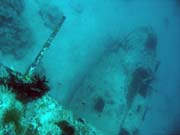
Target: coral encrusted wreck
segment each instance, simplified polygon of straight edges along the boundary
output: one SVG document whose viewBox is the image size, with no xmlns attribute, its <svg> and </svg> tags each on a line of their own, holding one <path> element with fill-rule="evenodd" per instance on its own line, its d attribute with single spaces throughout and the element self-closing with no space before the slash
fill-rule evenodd
<svg viewBox="0 0 180 135">
<path fill-rule="evenodd" d="M 0 87 L 0 122 L 0 135 L 100 135 L 102 134 L 85 121 L 82 121 L 78 119 L 76 120 L 71 111 L 66 110 L 60 105 L 51 97 L 47 94 L 43 95 L 35 100 L 31 100 L 31 102 L 27 102 L 25 103 L 18 99 L 17 98 L 17 93 L 13 93 L 13 86 L 12 88 L 8 87 L 8 84 L 1 84 Z M 3 74 L 6 78 L 8 75 L 3 68 L 3 66 L 1 66 L 1 79 Z"/>
</svg>

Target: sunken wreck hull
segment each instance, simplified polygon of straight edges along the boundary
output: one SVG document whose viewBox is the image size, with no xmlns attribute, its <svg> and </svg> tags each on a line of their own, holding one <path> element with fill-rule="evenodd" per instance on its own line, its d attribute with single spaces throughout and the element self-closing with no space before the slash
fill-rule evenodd
<svg viewBox="0 0 180 135">
<path fill-rule="evenodd" d="M 125 36 L 121 42 L 116 45 L 116 50 L 110 51 L 105 52 L 99 61 L 80 84 L 73 94 L 70 95 L 68 103 L 69 108 L 77 115 L 82 118 L 86 119 L 99 129 L 103 131 L 103 134 L 108 135 L 110 134 L 115 135 L 133 135 L 137 134 L 140 126 L 143 122 L 146 114 L 148 110 L 148 102 L 152 92 L 153 91 L 152 86 L 153 81 L 155 78 L 155 73 L 158 67 L 157 66 L 156 53 L 157 39 L 156 34 L 151 27 L 143 27 L 135 30 L 131 32 L 126 36 Z"/>
</svg>

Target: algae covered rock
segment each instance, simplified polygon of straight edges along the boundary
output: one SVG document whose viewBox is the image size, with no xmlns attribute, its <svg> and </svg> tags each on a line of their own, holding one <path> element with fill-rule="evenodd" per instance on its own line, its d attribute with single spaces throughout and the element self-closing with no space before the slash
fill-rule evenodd
<svg viewBox="0 0 180 135">
<path fill-rule="evenodd" d="M 2 135 L 10 133 L 18 134 L 22 134 L 24 130 L 23 129 L 24 127 L 21 122 L 22 118 L 23 109 L 23 105 L 17 100 L 16 100 L 15 96 L 7 86 L 1 85 L 0 86 L 0 111 L 0 135 Z"/>
<path fill-rule="evenodd" d="M 25 118 L 27 118 L 25 122 L 27 121 L 31 127 L 39 133 L 37 134 L 46 134 L 59 135 L 61 132 L 62 134 L 63 135 L 97 135 L 101 134 L 100 132 L 91 126 L 91 125 L 84 121 L 84 122 L 78 120 L 74 117 L 72 112 L 67 110 L 63 109 L 63 107 L 58 104 L 54 99 L 47 95 L 45 95 L 45 96 L 39 99 L 38 100 L 28 104 L 27 106 L 27 110 L 25 114 Z"/>
<path fill-rule="evenodd" d="M 0 97 L 1 95 L 0 104 L 0 120 L 1 118 L 0 125 L 0 135 L 6 135 L 4 134 L 13 135 L 67 135 L 101 135 L 101 133 L 92 126 L 86 122 L 81 120 L 76 119 L 71 111 L 66 110 L 60 105 L 52 98 L 50 96 L 46 95 L 39 99 L 35 100 L 32 102 L 25 104 L 24 104 L 17 100 L 14 93 L 4 85 L 0 85 Z"/>
</svg>

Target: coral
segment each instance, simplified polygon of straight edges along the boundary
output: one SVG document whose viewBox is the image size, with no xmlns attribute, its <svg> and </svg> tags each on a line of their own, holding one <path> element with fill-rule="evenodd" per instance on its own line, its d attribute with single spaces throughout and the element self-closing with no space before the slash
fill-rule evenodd
<svg viewBox="0 0 180 135">
<path fill-rule="evenodd" d="M 24 135 L 39 135 L 37 129 L 34 129 L 32 125 L 30 123 L 25 130 Z"/>
<path fill-rule="evenodd" d="M 23 125 L 22 127 L 21 122 L 23 106 L 20 102 L 16 100 L 15 96 L 12 92 L 7 86 L 1 85 L 0 88 L 0 111 L 0 132 L 1 130 L 0 134 L 6 134 L 6 133 L 10 134 L 10 132 L 16 132 L 14 133 L 21 135 L 19 134 L 23 133 Z"/>
<path fill-rule="evenodd" d="M 17 100 L 11 90 L 8 89 L 8 87 L 1 85 L 0 88 L 0 122 L 0 135 L 34 135 L 40 135 L 44 134 L 55 135 L 82 135 L 80 134 L 87 135 L 101 135 L 101 133 L 85 121 L 81 122 L 81 121 L 75 119 L 71 111 L 68 111 L 62 108 L 62 106 L 58 104 L 55 100 L 47 95 L 45 95 L 42 97 L 27 104 L 23 104 Z"/>
<path fill-rule="evenodd" d="M 49 132 L 56 134 L 60 134 L 61 133 L 64 135 L 81 135 L 79 134 L 88 135 L 101 135 L 101 133 L 97 130 L 91 126 L 91 125 L 84 121 L 83 123 L 78 120 L 75 119 L 71 111 L 66 110 L 61 107 L 57 102 L 47 95 L 46 95 L 41 98 L 35 101 L 34 101 L 27 106 L 27 110 L 25 114 L 26 121 L 27 121 L 32 124 L 33 129 L 37 129 L 37 132 L 40 134 L 46 134 Z"/>
<path fill-rule="evenodd" d="M 24 83 L 24 82 L 20 80 L 10 80 L 10 83 L 8 84 L 16 94 L 18 99 L 20 99 L 22 101 L 27 101 L 35 99 L 42 97 L 45 93 L 49 91 L 48 81 L 46 80 L 45 76 L 41 77 L 38 75 L 36 75 L 32 77 L 32 82 L 28 83 Z M 18 83 L 16 82 L 18 81 Z"/>
<path fill-rule="evenodd" d="M 23 127 L 20 122 L 22 116 L 22 112 L 21 111 L 16 109 L 17 108 L 11 108 L 9 109 L 5 112 L 3 117 L 2 120 L 3 125 L 5 125 L 11 123 L 14 125 L 16 134 L 20 135 L 20 133 L 21 135 L 23 131 Z"/>
<path fill-rule="evenodd" d="M 30 101 L 34 99 L 40 98 L 41 97 L 48 91 L 49 91 L 48 81 L 46 80 L 45 76 L 43 76 L 41 77 L 40 75 L 36 74 L 30 78 L 28 79 L 25 77 L 20 73 L 13 70 L 9 68 L 4 66 L 1 66 L 2 71 L 5 75 L 5 73 L 8 74 L 8 75 L 0 77 L 0 84 L 6 85 L 7 87 L 11 88 L 12 91 L 16 94 L 16 98 L 24 102 Z M 3 71 L 3 67 L 4 67 L 5 71 Z"/>
</svg>

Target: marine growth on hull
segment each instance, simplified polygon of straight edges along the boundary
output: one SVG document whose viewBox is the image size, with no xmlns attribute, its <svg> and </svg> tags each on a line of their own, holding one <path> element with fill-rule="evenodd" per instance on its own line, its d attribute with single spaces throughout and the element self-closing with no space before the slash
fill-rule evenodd
<svg viewBox="0 0 180 135">
<path fill-rule="evenodd" d="M 142 27 L 136 29 L 123 38 L 121 42 L 115 45 L 118 46 L 115 51 L 108 51 L 103 55 L 99 61 L 81 83 L 74 93 L 69 97 L 69 103 L 68 105 L 74 113 L 88 120 L 99 129 L 101 129 L 105 135 L 111 134 L 116 135 L 136 135 L 140 126 L 144 119 L 148 110 L 148 101 L 150 96 L 153 91 L 152 84 L 155 78 L 155 73 L 157 69 L 158 63 L 156 59 L 156 54 L 157 38 L 156 34 L 151 27 Z M 77 104 L 82 101 L 81 105 Z M 105 124 L 99 124 L 101 123 L 107 123 Z M 112 46 L 115 46 L 113 43 Z"/>
</svg>

